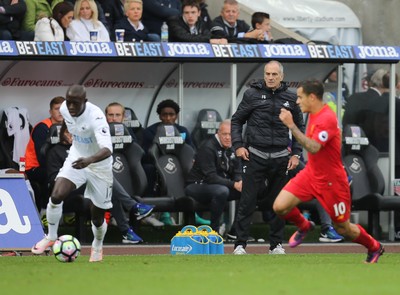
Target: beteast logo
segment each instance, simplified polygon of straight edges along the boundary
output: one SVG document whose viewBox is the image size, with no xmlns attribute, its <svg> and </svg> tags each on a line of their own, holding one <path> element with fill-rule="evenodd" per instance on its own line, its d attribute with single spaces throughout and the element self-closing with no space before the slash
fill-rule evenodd
<svg viewBox="0 0 400 295">
<path fill-rule="evenodd" d="M 23 234 L 29 233 L 31 230 L 31 224 L 28 216 L 22 216 L 23 222 L 21 220 L 19 213 L 13 200 L 10 194 L 6 190 L 0 189 L 0 216 L 4 214 L 7 222 L 6 224 L 0 224 L 0 234 L 5 234 L 12 230 L 18 233 Z"/>
</svg>

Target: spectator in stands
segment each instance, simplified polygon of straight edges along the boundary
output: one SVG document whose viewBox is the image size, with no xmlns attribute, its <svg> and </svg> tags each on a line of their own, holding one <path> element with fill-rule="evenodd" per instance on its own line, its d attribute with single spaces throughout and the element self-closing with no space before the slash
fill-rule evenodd
<svg viewBox="0 0 400 295">
<path fill-rule="evenodd" d="M 141 204 L 132 199 L 117 180 L 114 178 L 113 182 L 112 197 L 113 208 L 111 209 L 111 213 L 115 219 L 118 227 L 122 235 L 122 243 L 128 243 L 135 244 L 143 241 L 133 230 L 130 226 L 126 218 L 124 208 L 129 212 L 129 218 L 132 223 L 139 219 L 144 218 L 151 213 L 154 207 L 149 205 Z M 54 186 L 55 181 L 59 171 L 62 167 L 64 162 L 68 155 L 72 142 L 72 136 L 68 131 L 65 124 L 63 124 L 60 131 L 60 142 L 53 147 L 48 151 L 47 158 L 48 183 L 51 190 Z M 74 191 L 71 194 L 77 193 L 84 194 L 84 187 L 82 187 Z"/>
<path fill-rule="evenodd" d="M 38 20 L 43 17 L 51 17 L 54 9 L 55 5 L 63 1 L 63 0 L 52 0 L 47 1 L 41 0 L 25 0 L 27 9 L 23 20 L 23 24 L 22 28 L 25 32 L 28 39 L 33 40 L 34 38 L 35 25 Z"/>
<path fill-rule="evenodd" d="M 26 174 L 31 183 L 38 183 L 40 189 L 40 193 L 36 193 L 37 202 L 37 207 L 40 213 L 44 225 L 47 226 L 47 222 L 45 214 L 49 196 L 46 166 L 46 160 L 44 156 L 41 152 L 42 146 L 45 144 L 49 129 L 52 124 L 63 122 L 63 117 L 60 112 L 60 108 L 65 99 L 64 97 L 59 96 L 54 98 L 50 102 L 50 117 L 43 120 L 33 127 L 29 141 L 27 146 L 25 155 L 26 167 Z"/>
<path fill-rule="evenodd" d="M 97 6 L 94 0 L 79 0 L 75 2 L 74 11 L 74 19 L 71 23 L 67 30 L 67 37 L 72 41 L 86 41 L 109 42 L 110 40 L 109 33 L 104 25 L 98 18 L 98 11 Z M 91 32 L 97 32 L 97 36 L 95 39 L 91 38 Z"/>
<path fill-rule="evenodd" d="M 117 123 L 123 123 L 123 120 L 125 116 L 125 107 L 121 104 L 117 102 L 113 102 L 108 105 L 105 110 L 106 118 L 108 123 L 116 122 Z M 164 226 L 164 223 L 163 223 L 157 219 L 156 219 L 154 215 L 144 217 L 141 221 L 142 223 L 150 225 L 154 227 L 160 227 Z M 132 137 L 133 141 L 137 141 L 134 133 L 132 128 L 128 127 L 127 128 L 129 132 Z M 125 191 L 124 195 L 128 195 Z M 115 179 L 114 182 L 115 184 Z"/>
<path fill-rule="evenodd" d="M 60 2 L 54 7 L 52 16 L 51 18 L 45 17 L 41 18 L 35 25 L 35 36 L 34 41 L 67 41 L 69 40 L 66 35 L 66 30 L 69 26 L 72 21 L 73 17 L 73 11 L 74 9 L 71 3 L 67 2 Z"/>
<path fill-rule="evenodd" d="M 170 17 L 179 16 L 181 12 L 181 0 L 146 0 L 143 4 L 143 17 L 142 21 L 144 25 L 149 31 L 153 36 L 151 41 L 160 41 L 161 29 L 162 24 L 167 21 Z"/>
<path fill-rule="evenodd" d="M 26 3 L 22 0 L 2 0 L 0 3 L 0 40 L 19 40 L 21 37 L 21 28 L 22 20 L 25 14 L 26 10 Z"/>
<path fill-rule="evenodd" d="M 105 13 L 102 6 L 99 1 L 95 0 L 94 0 L 96 4 L 98 12 L 98 19 L 106 28 L 110 36 L 111 29 L 112 29 L 109 25 L 105 15 Z M 76 0 L 65 0 L 69 2 L 71 2 L 75 7 Z M 109 0 L 104 0 L 107 1 Z"/>
<path fill-rule="evenodd" d="M 211 39 L 211 34 L 200 16 L 200 6 L 198 0 L 184 0 L 182 6 L 182 15 L 180 16 L 171 17 L 168 22 L 169 34 L 169 42 L 208 42 L 214 44 L 227 44 L 227 40 L 223 38 Z"/>
<path fill-rule="evenodd" d="M 200 203 L 208 205 L 211 212 L 211 227 L 217 232 L 219 232 L 220 220 L 228 201 L 239 200 L 242 188 L 242 179 L 241 181 L 242 169 L 241 160 L 236 157 L 232 149 L 230 132 L 231 126 L 230 120 L 224 120 L 220 125 L 218 131 L 214 136 L 207 139 L 199 148 L 196 155 L 194 164 L 187 178 L 187 185 L 184 192 L 188 195 L 192 197 Z"/>
<path fill-rule="evenodd" d="M 268 13 L 262 12 L 256 12 L 252 14 L 251 22 L 253 29 L 260 30 L 263 32 L 264 36 L 263 41 L 268 43 L 273 41 L 272 32 L 271 34 L 270 16 Z"/>
<path fill-rule="evenodd" d="M 124 2 L 126 2 L 127 1 L 115 0 L 99 0 L 100 4 L 103 9 L 108 28 L 110 29 L 110 36 L 113 36 L 113 33 L 115 29 L 115 24 L 123 18 L 124 18 L 125 14 L 124 9 Z"/>
<path fill-rule="evenodd" d="M 209 6 L 206 4 L 206 0 L 201 0 L 199 1 L 201 14 L 200 16 L 203 21 L 205 24 L 207 29 L 211 29 L 212 20 L 210 16 L 207 7 Z"/>
<path fill-rule="evenodd" d="M 115 29 L 125 29 L 124 37 L 124 41 L 128 42 L 137 41 L 150 41 L 148 34 L 149 32 L 147 28 L 143 24 L 141 21 L 143 9 L 143 4 L 142 0 L 126 0 L 124 6 L 125 16 L 121 19 L 115 24 Z"/>
<path fill-rule="evenodd" d="M 250 30 L 250 26 L 243 20 L 239 20 L 239 3 L 235 0 L 225 0 L 221 11 L 221 15 L 215 18 L 213 21 L 211 29 L 212 38 L 226 38 L 228 41 L 233 43 L 238 42 L 245 42 L 249 40 L 254 41 L 264 41 L 264 32 L 260 29 Z"/>
</svg>

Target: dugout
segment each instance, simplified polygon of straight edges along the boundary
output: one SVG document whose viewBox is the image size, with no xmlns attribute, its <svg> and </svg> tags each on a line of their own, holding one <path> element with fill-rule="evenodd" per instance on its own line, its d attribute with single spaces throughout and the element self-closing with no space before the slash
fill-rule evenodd
<svg viewBox="0 0 400 295">
<path fill-rule="evenodd" d="M 51 98 L 60 95 L 64 95 L 69 85 L 80 82 L 86 86 L 89 100 L 104 109 L 107 104 L 113 101 L 117 101 L 133 109 L 144 127 L 158 121 L 155 109 L 160 101 L 169 98 L 176 99 L 182 107 L 178 122 L 192 130 L 199 110 L 208 107 L 214 108 L 225 118 L 231 115 L 248 84 L 251 80 L 262 77 L 263 66 L 266 61 L 273 59 L 281 61 L 285 68 L 285 79 L 294 87 L 302 80 L 309 78 L 325 79 L 334 68 L 339 67 L 339 86 L 343 78 L 342 72 L 343 64 L 374 63 L 384 64 L 389 68 L 394 79 L 394 64 L 398 63 L 400 55 L 400 48 L 396 46 L 374 46 L 295 44 L 234 44 L 224 45 L 173 43 L 102 43 L 76 42 L 36 42 L 0 41 L 0 94 L 1 104 L 0 111 L 13 106 L 26 107 L 29 111 L 29 119 L 33 125 L 48 115 L 48 105 Z M 387 175 L 388 183 L 392 183 L 394 173 L 391 166 L 392 152 L 388 158 Z M 394 85 L 392 80 L 390 101 L 394 103 Z M 395 110 L 391 103 L 391 113 Z"/>
</svg>

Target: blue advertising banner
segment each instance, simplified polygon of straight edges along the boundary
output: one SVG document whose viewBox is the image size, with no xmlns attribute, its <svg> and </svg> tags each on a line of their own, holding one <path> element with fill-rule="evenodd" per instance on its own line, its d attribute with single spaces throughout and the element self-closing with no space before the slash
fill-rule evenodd
<svg viewBox="0 0 400 295">
<path fill-rule="evenodd" d="M 43 238 L 44 232 L 34 203 L 28 191 L 24 178 L 10 178 L 10 176 L 0 177 L 0 249 L 20 250 L 25 249 L 30 249 L 38 241 Z"/>
<path fill-rule="evenodd" d="M 372 59 L 391 60 L 396 61 L 400 60 L 400 47 L 398 46 L 354 46 L 354 49 L 356 54 L 356 58 L 359 60 L 365 59 L 366 60 Z"/>
<path fill-rule="evenodd" d="M 242 44 L 229 43 L 225 45 L 204 43 L 192 43 L 142 42 L 123 42 L 119 43 L 107 42 L 46 42 L 24 41 L 0 41 L 0 57 L 13 56 L 41 56 L 96 57 L 118 57 L 157 58 L 203 58 L 220 60 L 233 59 L 254 59 L 303 60 L 321 61 L 326 60 L 340 60 L 344 62 L 367 61 L 382 61 L 395 62 L 400 60 L 400 46 L 365 46 L 343 45 L 315 44 Z"/>
<path fill-rule="evenodd" d="M 29 55 L 33 56 L 38 55 L 50 56 L 54 55 L 59 56 L 63 56 L 67 54 L 66 50 L 65 49 L 64 42 L 58 41 L 60 42 L 26 42 L 16 41 L 15 44 L 16 47 L 19 55 Z"/>
<path fill-rule="evenodd" d="M 265 58 L 270 58 L 277 59 L 281 58 L 298 59 L 310 58 L 310 55 L 307 49 L 307 45 L 297 44 L 265 44 L 263 45 L 259 45 L 261 56 Z"/>
<path fill-rule="evenodd" d="M 117 56 L 130 57 L 128 56 L 137 57 L 162 57 L 163 53 L 161 43 L 156 43 L 134 42 L 119 42 L 121 43 L 116 43 L 114 44 L 116 49 Z"/>
<path fill-rule="evenodd" d="M 195 57 L 199 58 L 210 57 L 214 57 L 212 49 L 210 44 L 206 43 L 169 43 L 163 42 L 162 44 L 164 52 L 164 57 Z"/>
<path fill-rule="evenodd" d="M 0 40 L 0 56 L 14 56 L 18 55 L 18 53 L 16 49 L 14 41 L 4 41 Z"/>
<path fill-rule="evenodd" d="M 107 57 L 112 57 L 117 55 L 115 49 L 114 43 L 110 42 L 74 42 L 65 42 L 66 50 L 68 56 L 91 56 L 96 57 L 94 56 L 100 57 L 98 56 Z"/>
</svg>

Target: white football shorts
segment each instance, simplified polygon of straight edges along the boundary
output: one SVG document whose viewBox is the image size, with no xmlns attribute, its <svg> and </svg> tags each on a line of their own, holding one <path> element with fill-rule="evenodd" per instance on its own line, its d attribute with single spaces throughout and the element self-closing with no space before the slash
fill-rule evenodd
<svg viewBox="0 0 400 295">
<path fill-rule="evenodd" d="M 72 161 L 67 158 L 62 168 L 60 170 L 56 178 L 61 177 L 68 179 L 75 184 L 78 189 L 81 186 L 86 183 L 86 188 L 84 193 L 84 197 L 90 199 L 96 207 L 103 209 L 108 209 L 112 208 L 112 204 L 111 200 L 112 194 L 113 176 L 112 169 L 104 169 L 100 171 L 93 172 L 89 167 L 82 169 L 76 169 L 72 168 Z"/>
</svg>

